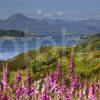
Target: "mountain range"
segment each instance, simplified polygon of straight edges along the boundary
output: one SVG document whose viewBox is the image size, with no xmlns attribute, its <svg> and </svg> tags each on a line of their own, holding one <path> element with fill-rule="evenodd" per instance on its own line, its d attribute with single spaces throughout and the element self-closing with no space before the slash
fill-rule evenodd
<svg viewBox="0 0 100 100">
<path fill-rule="evenodd" d="M 65 30 L 67 32 L 75 32 L 90 33 L 96 33 L 100 32 L 100 20 L 95 19 L 91 19 L 79 21 L 62 20 L 58 19 L 50 19 L 46 18 L 42 19 L 30 18 L 22 14 L 18 13 L 18 14 L 13 15 L 10 17 L 4 20 L 0 20 L 0 29 L 5 30 L 11 30 L 9 29 L 20 30 L 26 32 L 50 32 L 61 31 Z"/>
</svg>

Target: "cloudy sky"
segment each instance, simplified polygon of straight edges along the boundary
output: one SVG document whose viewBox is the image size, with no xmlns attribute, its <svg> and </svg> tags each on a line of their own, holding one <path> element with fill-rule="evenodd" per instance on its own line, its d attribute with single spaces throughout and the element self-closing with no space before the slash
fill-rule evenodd
<svg viewBox="0 0 100 100">
<path fill-rule="evenodd" d="M 14 14 L 19 13 L 25 14 L 26 16 L 34 18 L 34 17 L 39 18 L 53 18 L 71 20 L 79 20 L 84 19 L 95 18 L 100 19 L 100 0 L 0 0 L 0 19 L 4 19 Z"/>
</svg>

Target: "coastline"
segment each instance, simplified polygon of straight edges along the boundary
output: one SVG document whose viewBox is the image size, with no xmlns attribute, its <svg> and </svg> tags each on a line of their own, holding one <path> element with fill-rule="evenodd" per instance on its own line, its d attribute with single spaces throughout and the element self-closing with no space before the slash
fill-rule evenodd
<svg viewBox="0 0 100 100">
<path fill-rule="evenodd" d="M 0 36 L 0 39 L 15 39 L 17 37 L 11 36 Z"/>
</svg>

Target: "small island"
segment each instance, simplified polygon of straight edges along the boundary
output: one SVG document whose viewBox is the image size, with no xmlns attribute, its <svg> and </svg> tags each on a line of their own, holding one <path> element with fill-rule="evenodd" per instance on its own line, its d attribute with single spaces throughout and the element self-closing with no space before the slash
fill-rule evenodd
<svg viewBox="0 0 100 100">
<path fill-rule="evenodd" d="M 24 37 L 25 33 L 23 31 L 13 30 L 0 30 L 0 38 L 9 37 L 7 38 L 11 37 L 9 38 L 14 37 Z"/>
<path fill-rule="evenodd" d="M 28 33 L 18 30 L 0 30 L 0 38 L 5 39 L 13 39 L 17 37 L 28 37 L 26 36 L 31 37 L 45 37 L 45 36 L 41 34 L 36 32 L 32 32 Z"/>
</svg>

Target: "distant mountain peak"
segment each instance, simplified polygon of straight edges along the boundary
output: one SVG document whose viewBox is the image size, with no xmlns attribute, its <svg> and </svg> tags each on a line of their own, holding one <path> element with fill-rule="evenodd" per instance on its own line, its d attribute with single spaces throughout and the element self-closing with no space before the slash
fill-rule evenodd
<svg viewBox="0 0 100 100">
<path fill-rule="evenodd" d="M 76 32 L 91 33 L 100 32 L 100 20 L 94 20 L 92 19 L 80 21 L 75 22 L 75 21 L 62 20 L 56 19 L 50 19 L 46 18 L 39 20 L 41 19 L 31 18 L 30 18 L 23 14 L 19 13 L 15 14 L 5 20 L 0 20 L 0 29 L 12 29 L 24 31 L 28 30 L 26 31 L 31 32 L 35 32 L 35 31 L 37 32 L 42 31 L 46 32 L 47 30 L 47 32 L 62 31 L 62 29 L 64 29 L 68 32 Z"/>
<path fill-rule="evenodd" d="M 25 15 L 21 13 L 18 13 L 11 16 L 15 17 L 13 16 L 20 17 L 27 17 Z"/>
<path fill-rule="evenodd" d="M 5 20 L 11 20 L 11 19 L 13 20 L 16 19 L 14 20 L 18 19 L 29 18 L 24 15 L 25 14 L 18 13 L 16 14 L 15 14 Z"/>
</svg>

